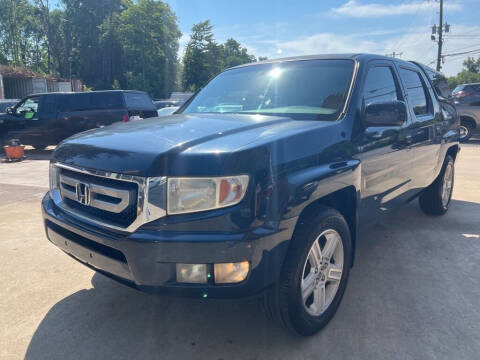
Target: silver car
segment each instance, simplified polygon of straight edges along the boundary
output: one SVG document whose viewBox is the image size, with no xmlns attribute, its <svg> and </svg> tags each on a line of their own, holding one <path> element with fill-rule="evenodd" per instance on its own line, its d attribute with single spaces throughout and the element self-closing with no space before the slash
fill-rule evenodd
<svg viewBox="0 0 480 360">
<path fill-rule="evenodd" d="M 480 83 L 473 83 L 469 84 L 462 84 L 457 86 L 452 92 L 455 101 L 457 112 L 461 119 L 460 136 L 460 141 L 463 142 L 467 141 L 475 130 L 480 128 Z"/>
</svg>

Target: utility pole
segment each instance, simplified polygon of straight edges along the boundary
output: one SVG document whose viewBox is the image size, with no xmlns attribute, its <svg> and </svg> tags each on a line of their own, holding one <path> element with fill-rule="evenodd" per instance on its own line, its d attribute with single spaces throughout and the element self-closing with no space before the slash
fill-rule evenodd
<svg viewBox="0 0 480 360">
<path fill-rule="evenodd" d="M 440 72 L 441 66 L 442 51 L 443 39 L 442 37 L 443 33 L 443 0 L 440 0 L 440 10 L 439 19 L 438 36 L 439 34 L 438 43 L 438 48 L 437 61 L 436 70 Z"/>
</svg>

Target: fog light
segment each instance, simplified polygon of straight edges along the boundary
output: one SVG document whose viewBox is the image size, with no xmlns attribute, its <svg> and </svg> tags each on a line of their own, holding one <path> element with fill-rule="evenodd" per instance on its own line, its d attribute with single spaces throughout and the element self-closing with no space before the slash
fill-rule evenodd
<svg viewBox="0 0 480 360">
<path fill-rule="evenodd" d="M 176 272 L 177 282 L 188 283 L 207 283 L 207 268 L 206 264 L 176 264 Z"/>
<path fill-rule="evenodd" d="M 247 260 L 242 262 L 232 263 L 226 263 L 214 264 L 214 269 L 215 283 L 237 283 L 243 281 L 247 277 L 249 270 L 249 264 Z"/>
</svg>

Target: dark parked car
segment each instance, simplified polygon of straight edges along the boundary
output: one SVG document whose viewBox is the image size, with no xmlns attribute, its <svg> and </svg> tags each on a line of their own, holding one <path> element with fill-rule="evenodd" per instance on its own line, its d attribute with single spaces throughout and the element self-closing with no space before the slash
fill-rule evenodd
<svg viewBox="0 0 480 360">
<path fill-rule="evenodd" d="M 17 99 L 1 99 L 0 102 L 0 113 L 5 113 L 7 109 L 7 108 L 12 107 L 17 104 L 19 100 Z"/>
<path fill-rule="evenodd" d="M 464 142 L 470 139 L 474 131 L 480 128 L 480 83 L 472 83 L 470 84 L 462 84 L 457 86 L 453 91 L 453 95 L 455 99 L 456 108 L 461 120 L 461 134 L 460 141 Z"/>
<path fill-rule="evenodd" d="M 53 93 L 37 94 L 29 96 L 10 109 L 8 113 L 0 115 L 0 138 L 5 142 L 12 138 L 20 139 L 21 143 L 41 149 L 49 145 L 54 145 L 72 135 L 83 131 L 108 125 L 117 122 L 128 122 L 131 117 L 149 118 L 157 116 L 157 111 L 147 93 L 136 91 L 94 91 L 82 93 Z"/>
<path fill-rule="evenodd" d="M 459 122 L 453 104 L 439 95 L 422 67 L 402 60 L 367 54 L 298 57 L 250 64 L 230 69 L 217 76 L 172 116 L 95 130 L 72 137 L 57 147 L 51 160 L 50 175 L 51 189 L 41 201 L 48 239 L 61 249 L 86 265 L 131 287 L 156 293 L 200 297 L 238 297 L 260 294 L 267 313 L 301 335 L 311 335 L 327 325 L 340 304 L 354 260 L 358 227 L 379 220 L 397 206 L 418 197 L 421 209 L 427 214 L 442 215 L 448 210 L 454 181 L 454 163 L 458 152 Z"/>
</svg>

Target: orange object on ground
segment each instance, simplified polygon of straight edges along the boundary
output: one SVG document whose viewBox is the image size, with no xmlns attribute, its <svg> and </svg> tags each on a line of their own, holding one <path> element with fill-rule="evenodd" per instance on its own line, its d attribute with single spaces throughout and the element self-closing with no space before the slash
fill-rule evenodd
<svg viewBox="0 0 480 360">
<path fill-rule="evenodd" d="M 24 156 L 24 147 L 23 145 L 15 146 L 10 146 L 6 145 L 8 146 L 4 146 L 7 158 L 12 159 L 22 159 Z"/>
</svg>

